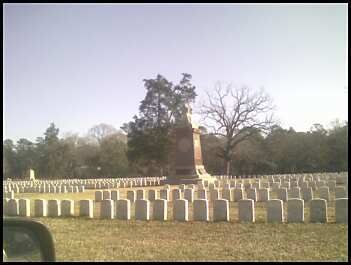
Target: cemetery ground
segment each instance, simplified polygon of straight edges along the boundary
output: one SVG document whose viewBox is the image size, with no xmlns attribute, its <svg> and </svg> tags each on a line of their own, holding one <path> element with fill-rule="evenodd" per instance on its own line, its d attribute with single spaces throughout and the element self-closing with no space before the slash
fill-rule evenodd
<svg viewBox="0 0 351 265">
<path fill-rule="evenodd" d="M 172 202 L 168 202 L 168 221 L 134 221 L 134 206 L 131 207 L 131 221 L 99 219 L 100 203 L 96 202 L 94 219 L 79 217 L 51 217 L 35 218 L 48 226 L 54 237 L 57 259 L 59 261 L 348 261 L 348 224 L 335 224 L 334 208 L 334 201 L 329 201 L 328 206 L 328 223 L 321 224 L 315 223 L 309 223 L 309 203 L 305 203 L 305 223 L 297 224 L 271 224 L 266 222 L 265 202 L 255 202 L 256 218 L 255 223 L 238 223 L 238 203 L 230 201 L 230 222 L 201 222 L 197 221 L 177 222 L 172 220 Z M 15 198 L 44 199 L 71 199 L 77 201 L 83 199 L 94 199 L 94 190 L 88 190 L 83 193 L 66 193 L 56 194 L 28 193 L 16 194 Z M 120 198 L 126 198 L 126 191 L 131 188 L 120 188 Z M 189 220 L 192 220 L 191 204 L 189 204 Z M 212 220 L 212 203 L 210 203 L 210 220 Z M 75 212 L 79 211 L 79 205 L 75 202 Z M 284 202 L 285 217 L 286 219 L 286 206 Z M 142 189 L 154 189 L 156 187 L 144 188 Z"/>
</svg>

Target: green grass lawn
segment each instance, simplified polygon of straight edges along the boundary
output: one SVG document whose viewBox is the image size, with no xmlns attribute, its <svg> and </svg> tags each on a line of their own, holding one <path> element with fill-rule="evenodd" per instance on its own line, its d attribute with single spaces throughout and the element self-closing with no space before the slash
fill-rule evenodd
<svg viewBox="0 0 351 265">
<path fill-rule="evenodd" d="M 332 200 L 328 205 L 328 224 L 315 224 L 309 223 L 309 204 L 305 203 L 305 224 L 266 224 L 266 216 L 265 203 L 256 203 L 256 224 L 243 224 L 238 222 L 238 205 L 235 201 L 230 203 L 230 222 L 211 223 L 190 221 L 185 223 L 172 221 L 139 221 L 105 220 L 99 219 L 100 203 L 96 203 L 94 215 L 96 219 L 89 219 L 77 217 L 67 218 L 33 218 L 44 222 L 53 234 L 56 246 L 57 260 L 62 261 L 132 261 L 136 260 L 161 261 L 279 261 L 348 261 L 347 245 L 348 239 L 348 225 L 335 224 L 334 204 Z M 86 199 L 94 199 L 94 190 L 89 190 L 83 193 L 50 194 L 17 194 L 15 198 L 71 199 L 75 200 Z M 168 202 L 168 218 L 172 220 L 172 202 Z M 128 188 L 120 189 L 121 197 L 125 199 Z M 189 219 L 192 220 L 192 206 L 189 206 Z M 75 203 L 75 212 L 77 215 L 79 208 L 78 203 Z M 212 219 L 212 206 L 210 202 L 210 219 Z M 132 206 L 132 218 L 134 218 L 134 206 Z M 286 204 L 284 206 L 286 217 Z M 275 193 L 270 197 L 275 198 Z M 32 211 L 34 206 L 32 201 Z M 318 197 L 317 193 L 313 194 Z"/>
</svg>

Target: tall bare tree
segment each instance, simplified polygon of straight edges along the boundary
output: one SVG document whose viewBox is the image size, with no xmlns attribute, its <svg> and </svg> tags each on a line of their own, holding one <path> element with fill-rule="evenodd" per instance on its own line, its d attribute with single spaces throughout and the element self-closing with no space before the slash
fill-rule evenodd
<svg viewBox="0 0 351 265">
<path fill-rule="evenodd" d="M 200 112 L 204 125 L 208 128 L 210 133 L 225 138 L 224 144 L 220 149 L 218 155 L 224 159 L 226 168 L 225 171 L 228 176 L 230 173 L 230 166 L 234 151 L 237 145 L 255 133 L 260 132 L 268 132 L 271 126 L 275 123 L 273 117 L 274 106 L 270 97 L 262 88 L 259 92 L 255 92 L 246 87 L 236 89 L 229 85 L 224 89 L 219 82 L 215 88 L 213 93 L 206 92 L 208 101 L 200 105 Z"/>
<path fill-rule="evenodd" d="M 96 139 L 99 144 L 101 144 L 102 140 L 108 136 L 116 133 L 117 132 L 116 128 L 115 128 L 111 125 L 103 123 L 99 123 L 101 124 L 96 125 L 89 129 L 88 134 L 90 136 Z"/>
</svg>

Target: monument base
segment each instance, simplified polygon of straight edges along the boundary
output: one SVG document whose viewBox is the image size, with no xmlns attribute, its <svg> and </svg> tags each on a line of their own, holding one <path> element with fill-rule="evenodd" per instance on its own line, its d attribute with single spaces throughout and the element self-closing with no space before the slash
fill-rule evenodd
<svg viewBox="0 0 351 265">
<path fill-rule="evenodd" d="M 190 184 L 199 184 L 205 182 L 203 181 L 207 181 L 209 183 L 214 183 L 217 179 L 208 174 L 204 175 L 184 175 L 168 176 L 166 180 L 161 181 L 161 185 L 167 185 L 165 184 L 171 185 Z"/>
</svg>

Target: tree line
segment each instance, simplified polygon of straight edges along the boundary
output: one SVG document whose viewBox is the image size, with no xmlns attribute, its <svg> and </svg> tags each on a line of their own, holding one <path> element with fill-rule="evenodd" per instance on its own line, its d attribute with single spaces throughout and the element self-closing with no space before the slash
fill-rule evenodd
<svg viewBox="0 0 351 265">
<path fill-rule="evenodd" d="M 16 144 L 10 139 L 6 139 L 3 143 L 4 160 L 3 158 L 3 173 L 4 177 L 16 178 L 17 177 L 24 177 L 29 168 L 35 169 L 35 175 L 50 178 L 83 177 L 121 175 L 128 175 L 130 172 L 126 155 L 126 135 L 112 126 L 107 124 L 100 124 L 95 126 L 90 129 L 87 136 L 81 137 L 77 134 L 69 134 L 59 139 L 59 129 L 52 122 L 44 133 L 44 137 L 37 137 L 35 143 L 23 138 L 18 140 Z"/>
<path fill-rule="evenodd" d="M 231 175 L 246 175 L 304 173 L 325 172 L 339 172 L 348 170 L 348 128 L 347 121 L 343 124 L 336 122 L 333 127 L 327 130 L 321 124 L 314 124 L 308 132 L 297 132 L 292 128 L 284 129 L 277 125 L 272 127 L 266 136 L 256 132 L 238 145 L 233 155 L 231 163 Z M 222 174 L 226 173 L 223 166 L 223 160 L 219 155 L 213 155 L 221 149 L 223 138 L 210 135 L 202 135 L 202 141 L 203 155 L 204 163 L 210 173 Z"/>
<path fill-rule="evenodd" d="M 29 168 L 33 168 L 38 176 L 50 178 L 120 176 L 143 175 L 167 175 L 172 173 L 172 161 L 174 161 L 174 138 L 172 132 L 178 121 L 185 115 L 188 105 L 194 103 L 197 95 L 195 86 L 191 82 L 191 75 L 184 73 L 180 81 L 175 84 L 158 74 L 154 79 L 143 79 L 146 94 L 139 107 L 139 113 L 133 117 L 133 120 L 125 123 L 119 129 L 107 124 L 98 124 L 89 129 L 87 136 L 82 137 L 77 134 L 68 134 L 59 138 L 59 129 L 52 122 L 42 136 L 32 142 L 24 138 L 19 139 L 15 144 L 10 138 L 3 141 L 3 178 L 24 177 Z M 334 121 L 330 129 L 325 129 L 320 123 L 313 124 L 308 132 L 296 132 L 293 128 L 285 129 L 279 126 L 274 117 L 275 108 L 269 95 L 262 90 L 254 91 L 246 87 L 236 88 L 229 85 L 224 89 L 219 83 L 212 92 L 207 93 L 207 100 L 198 106 L 198 112 L 201 116 L 201 142 L 204 164 L 209 174 L 243 175 L 337 171 L 346 171 L 348 167 L 348 122 Z"/>
</svg>

